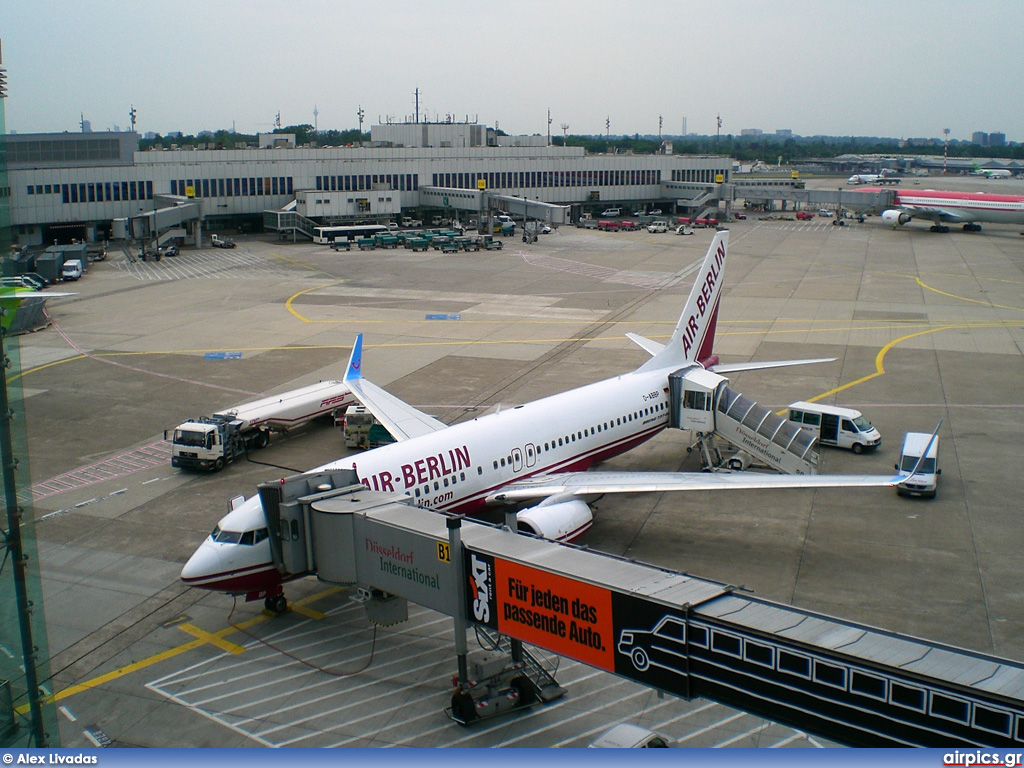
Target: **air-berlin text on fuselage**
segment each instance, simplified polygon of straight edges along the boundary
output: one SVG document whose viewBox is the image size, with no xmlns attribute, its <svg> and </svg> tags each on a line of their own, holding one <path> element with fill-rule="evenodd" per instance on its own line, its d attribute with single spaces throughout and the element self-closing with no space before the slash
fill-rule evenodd
<svg viewBox="0 0 1024 768">
<path fill-rule="evenodd" d="M 411 488 L 454 473 L 471 466 L 470 456 L 468 446 L 459 447 L 425 457 L 406 464 L 402 464 L 396 472 L 384 470 L 362 479 L 363 484 L 375 491 L 392 492 Z"/>
<path fill-rule="evenodd" d="M 698 312 L 689 316 L 682 336 L 683 352 L 688 355 L 699 331 L 698 322 L 712 309 L 710 302 L 716 284 L 721 274 L 720 268 L 725 259 L 726 251 L 724 243 L 720 243 L 709 270 L 704 276 L 696 301 Z"/>
</svg>

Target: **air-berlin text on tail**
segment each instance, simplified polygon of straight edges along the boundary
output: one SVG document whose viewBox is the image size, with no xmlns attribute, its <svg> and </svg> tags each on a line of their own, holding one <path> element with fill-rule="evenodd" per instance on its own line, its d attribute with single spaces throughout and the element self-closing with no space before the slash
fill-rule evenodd
<svg viewBox="0 0 1024 768">
<path fill-rule="evenodd" d="M 715 287 L 721 274 L 721 266 L 726 256 L 726 248 L 724 242 L 720 243 L 712 261 L 703 277 L 696 300 L 697 312 L 689 316 L 682 337 L 682 341 L 684 354 L 688 355 L 700 331 L 698 321 L 703 320 L 706 314 L 710 313 L 713 309 L 711 301 Z"/>
<path fill-rule="evenodd" d="M 389 492 L 412 488 L 449 475 L 471 466 L 468 445 L 447 450 L 400 466 L 396 472 L 384 470 L 363 478 L 362 483 L 374 491 Z"/>
</svg>

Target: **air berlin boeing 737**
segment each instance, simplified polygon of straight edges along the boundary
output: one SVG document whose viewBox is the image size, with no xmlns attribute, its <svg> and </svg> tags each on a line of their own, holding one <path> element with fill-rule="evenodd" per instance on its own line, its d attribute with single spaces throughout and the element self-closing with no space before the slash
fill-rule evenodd
<svg viewBox="0 0 1024 768">
<path fill-rule="evenodd" d="M 893 207 L 882 212 L 882 219 L 895 227 L 906 223 L 915 218 L 924 219 L 935 222 L 930 231 L 949 232 L 948 224 L 963 224 L 963 231 L 981 231 L 980 222 L 991 223 L 1024 224 L 1024 196 L 998 194 L 929 190 L 913 190 L 897 189 Z M 861 190 L 865 192 L 882 192 L 879 188 Z"/>
<path fill-rule="evenodd" d="M 892 487 L 898 483 L 894 477 L 858 475 L 782 475 L 747 473 L 627 472 L 586 471 L 593 465 L 647 441 L 667 427 L 669 415 L 668 375 L 681 370 L 706 368 L 719 373 L 822 362 L 829 359 L 720 364 L 712 352 L 727 253 L 728 231 L 721 231 L 714 238 L 668 345 L 629 334 L 652 357 L 632 372 L 475 419 L 449 426 L 392 396 L 362 377 L 362 334 L 355 341 L 345 379 L 355 395 L 398 440 L 354 457 L 348 456 L 311 471 L 353 469 L 362 483 L 373 490 L 405 494 L 417 505 L 446 512 L 471 513 L 488 504 L 513 502 L 528 505 L 518 513 L 519 528 L 550 539 L 573 540 L 589 529 L 593 517 L 587 501 L 606 493 L 817 487 Z M 272 561 L 268 524 L 258 494 L 229 511 L 184 567 L 180 577 L 187 584 L 255 599 L 265 597 L 268 606 L 283 610 L 282 577 Z"/>
</svg>

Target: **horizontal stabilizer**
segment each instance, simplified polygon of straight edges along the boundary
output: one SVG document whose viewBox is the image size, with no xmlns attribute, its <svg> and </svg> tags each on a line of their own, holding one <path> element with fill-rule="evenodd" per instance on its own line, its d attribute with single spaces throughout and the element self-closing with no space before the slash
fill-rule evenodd
<svg viewBox="0 0 1024 768">
<path fill-rule="evenodd" d="M 837 359 L 833 357 L 831 358 L 797 359 L 791 360 L 757 362 L 735 363 L 719 363 L 714 365 L 709 368 L 712 372 L 720 374 L 754 370 L 759 370 L 804 365 L 828 362 L 832 362 Z"/>
<path fill-rule="evenodd" d="M 633 342 L 653 356 L 657 354 L 665 348 L 665 345 L 630 332 L 625 334 L 629 340 Z"/>
</svg>

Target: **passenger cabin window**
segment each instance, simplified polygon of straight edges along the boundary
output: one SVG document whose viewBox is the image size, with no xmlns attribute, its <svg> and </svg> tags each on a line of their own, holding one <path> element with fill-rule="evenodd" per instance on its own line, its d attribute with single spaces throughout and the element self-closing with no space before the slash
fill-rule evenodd
<svg viewBox="0 0 1024 768">
<path fill-rule="evenodd" d="M 974 709 L 974 726 L 983 730 L 1004 735 L 1009 735 L 1011 719 L 1009 713 L 992 709 L 975 704 Z"/>
<path fill-rule="evenodd" d="M 933 692 L 931 695 L 931 714 L 938 717 L 966 724 L 969 720 L 970 707 L 968 702 L 964 700 L 947 696 Z"/>
<path fill-rule="evenodd" d="M 805 678 L 810 678 L 810 659 L 806 657 L 786 651 L 780 650 L 778 656 L 778 667 L 779 671 L 784 672 Z"/>
<path fill-rule="evenodd" d="M 890 699 L 893 704 L 918 711 L 924 711 L 924 691 L 920 689 L 893 682 L 891 686 Z"/>
<path fill-rule="evenodd" d="M 886 680 L 854 670 L 851 673 L 851 679 L 850 690 L 855 693 L 884 701 L 886 698 Z"/>
</svg>

